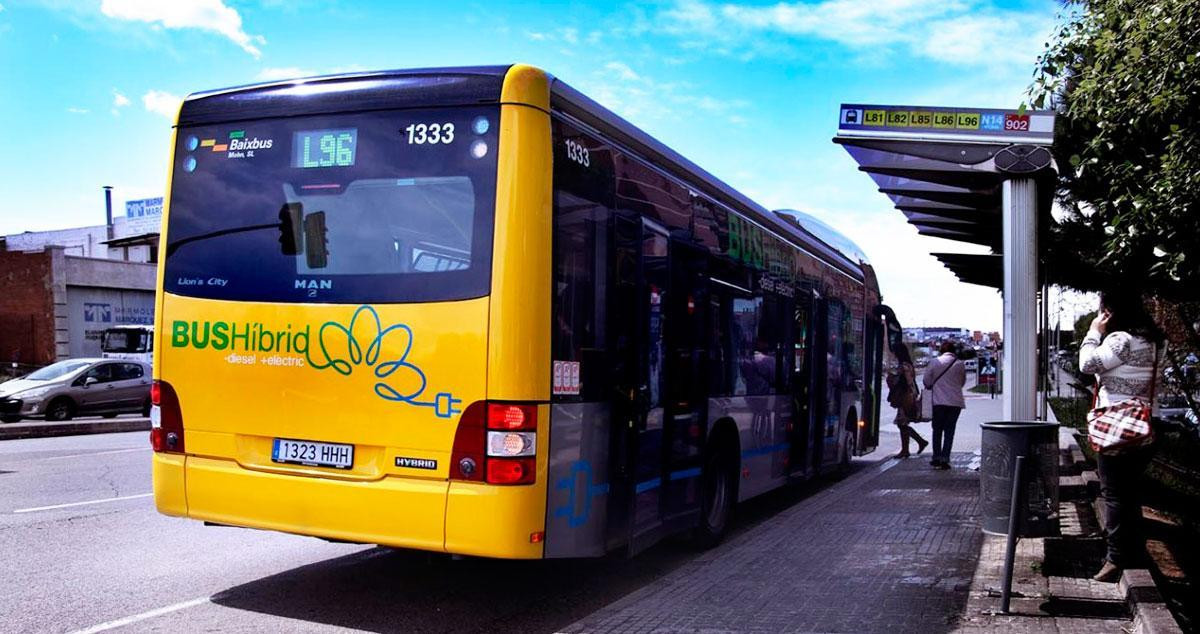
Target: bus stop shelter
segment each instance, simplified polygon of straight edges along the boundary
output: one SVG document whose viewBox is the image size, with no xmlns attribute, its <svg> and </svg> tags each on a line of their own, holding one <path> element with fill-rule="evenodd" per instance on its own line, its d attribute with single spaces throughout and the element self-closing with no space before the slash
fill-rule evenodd
<svg viewBox="0 0 1200 634">
<path fill-rule="evenodd" d="M 1003 294 L 1003 337 L 1005 349 L 1002 364 L 1005 420 L 1032 420 L 1045 417 L 1044 403 L 1038 405 L 1038 326 L 1048 320 L 1038 300 L 1046 297 L 1039 272 L 1038 241 L 1040 229 L 1048 226 L 1053 199 L 1055 167 L 1049 149 L 1053 141 L 1054 113 L 1037 111 L 854 104 L 841 105 L 838 132 L 833 141 L 844 148 L 919 234 L 989 247 L 991 254 L 932 253 L 961 281 L 1000 289 Z"/>
</svg>

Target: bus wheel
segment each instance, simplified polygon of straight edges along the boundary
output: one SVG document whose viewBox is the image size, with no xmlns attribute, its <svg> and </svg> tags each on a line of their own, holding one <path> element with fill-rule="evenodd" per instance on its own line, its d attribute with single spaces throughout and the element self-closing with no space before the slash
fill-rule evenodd
<svg viewBox="0 0 1200 634">
<path fill-rule="evenodd" d="M 63 421 L 70 420 L 74 414 L 74 405 L 70 400 L 64 397 L 60 397 L 50 403 L 45 411 L 45 417 L 47 421 Z"/>
<path fill-rule="evenodd" d="M 730 523 L 737 498 L 737 463 L 736 454 L 728 443 L 721 443 L 707 458 L 702 473 L 702 489 L 701 516 L 699 524 L 695 530 L 693 541 L 699 548 L 711 548 L 721 541 Z"/>
<path fill-rule="evenodd" d="M 841 458 L 838 466 L 837 477 L 839 479 L 846 477 L 850 471 L 852 457 L 856 449 L 856 441 L 855 436 L 852 432 L 848 432 Z"/>
</svg>

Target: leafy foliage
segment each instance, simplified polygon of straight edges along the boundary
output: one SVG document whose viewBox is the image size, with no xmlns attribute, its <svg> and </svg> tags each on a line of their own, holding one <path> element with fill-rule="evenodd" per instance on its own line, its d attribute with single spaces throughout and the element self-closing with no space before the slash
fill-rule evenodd
<svg viewBox="0 0 1200 634">
<path fill-rule="evenodd" d="M 1060 171 L 1058 199 L 1067 216 L 1049 229 L 1048 244 L 1043 250 L 1050 281 L 1088 292 L 1117 285 L 1142 289 L 1172 345 L 1166 361 L 1178 378 L 1184 376 L 1186 352 L 1200 350 L 1200 58 L 1200 11 L 1195 0 L 1066 0 L 1058 31 L 1040 59 L 1029 94 L 1034 108 L 1053 107 L 1058 113 L 1054 152 Z M 1172 385 L 1186 396 L 1192 409 L 1200 415 L 1200 384 Z"/>
<path fill-rule="evenodd" d="M 1034 107 L 1053 106 L 1059 113 L 1054 152 L 1060 169 L 1060 199 L 1069 216 L 1052 229 L 1048 268 L 1060 283 L 1089 291 L 1115 279 L 1139 284 L 1152 295 L 1194 300 L 1200 287 L 1200 205 L 1200 13 L 1194 0 L 1074 0 L 1066 4 L 1060 28 L 1040 60 L 1030 95 Z"/>
</svg>

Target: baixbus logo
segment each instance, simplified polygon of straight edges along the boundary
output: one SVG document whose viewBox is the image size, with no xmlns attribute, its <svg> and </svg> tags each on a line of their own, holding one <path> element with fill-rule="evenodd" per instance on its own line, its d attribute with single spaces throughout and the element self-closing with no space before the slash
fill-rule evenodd
<svg viewBox="0 0 1200 634">
<path fill-rule="evenodd" d="M 227 143 L 218 143 L 215 138 L 204 139 L 199 142 L 199 147 L 209 147 L 214 152 L 229 152 L 229 158 L 240 158 L 253 156 L 253 151 L 271 149 L 273 145 L 273 138 L 261 139 L 257 138 L 245 139 L 245 130 L 236 130 L 229 133 L 229 139 Z"/>
<path fill-rule="evenodd" d="M 259 139 L 255 137 L 249 140 L 245 139 L 245 130 L 237 130 L 229 132 L 229 139 L 228 148 L 230 151 L 243 150 L 270 149 L 273 144 L 273 139 L 269 138 L 265 139 Z"/>
</svg>

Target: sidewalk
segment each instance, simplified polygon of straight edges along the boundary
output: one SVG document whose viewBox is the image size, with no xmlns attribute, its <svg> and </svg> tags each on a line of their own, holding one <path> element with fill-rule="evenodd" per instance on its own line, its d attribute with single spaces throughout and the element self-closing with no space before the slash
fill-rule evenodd
<svg viewBox="0 0 1200 634">
<path fill-rule="evenodd" d="M 983 537 L 977 525 L 978 475 L 967 468 L 971 454 L 955 454 L 953 471 L 932 471 L 924 459 L 886 460 L 785 510 L 639 590 L 564 629 L 571 632 L 953 632 L 965 607 Z"/>
<path fill-rule="evenodd" d="M 120 416 L 109 419 L 96 417 L 62 422 L 48 422 L 40 420 L 31 420 L 14 423 L 0 423 L 0 441 L 18 439 L 31 438 L 139 431 L 147 431 L 152 427 L 149 418 L 138 416 Z"/>
<path fill-rule="evenodd" d="M 1120 586 L 1090 582 L 1091 564 L 1070 555 L 1061 538 L 1020 540 L 1015 567 L 1013 615 L 997 615 L 1006 539 L 982 534 L 978 520 L 979 484 L 976 454 L 954 453 L 952 471 L 932 471 L 924 457 L 874 463 L 847 479 L 735 535 L 728 542 L 566 628 L 564 632 L 844 632 L 919 633 L 964 632 L 1069 633 L 1134 631 Z M 1070 513 L 1073 503 L 1064 504 L 1064 535 L 1093 533 L 1084 514 Z M 990 405 L 974 408 L 980 420 L 967 419 L 976 426 L 989 418 Z"/>
</svg>

